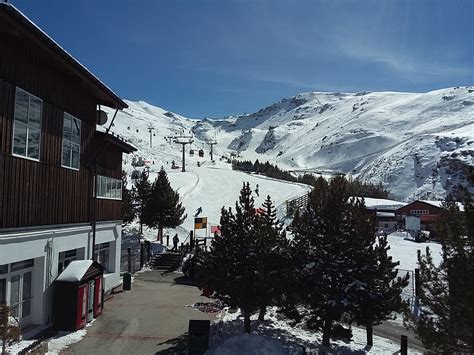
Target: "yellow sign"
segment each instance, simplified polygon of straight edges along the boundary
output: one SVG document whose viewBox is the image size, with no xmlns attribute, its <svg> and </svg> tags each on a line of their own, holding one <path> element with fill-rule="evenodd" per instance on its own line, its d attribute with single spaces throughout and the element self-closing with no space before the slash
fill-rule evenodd
<svg viewBox="0 0 474 355">
<path fill-rule="evenodd" d="M 203 217 L 197 218 L 197 217 L 195 218 L 194 227 L 196 229 L 207 229 L 207 217 Z"/>
</svg>

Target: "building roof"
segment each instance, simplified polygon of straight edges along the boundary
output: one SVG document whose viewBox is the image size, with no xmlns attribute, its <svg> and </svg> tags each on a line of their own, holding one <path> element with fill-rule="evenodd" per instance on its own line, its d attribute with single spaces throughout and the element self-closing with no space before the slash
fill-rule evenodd
<svg viewBox="0 0 474 355">
<path fill-rule="evenodd" d="M 56 280 L 61 281 L 66 281 L 79 282 L 89 269 L 92 265 L 93 261 L 91 260 L 75 260 L 70 263 L 65 269 L 57 278 Z"/>
<path fill-rule="evenodd" d="M 23 28 L 31 34 L 31 39 L 39 43 L 41 47 L 44 47 L 52 52 L 59 59 L 65 63 L 69 71 L 80 77 L 87 83 L 94 94 L 102 105 L 119 109 L 127 108 L 128 106 L 125 102 L 83 65 L 43 31 L 33 22 L 13 5 L 9 3 L 0 2 L 0 14 L 14 22 L 19 24 Z"/>
<path fill-rule="evenodd" d="M 98 137 L 102 140 L 107 140 L 111 143 L 119 147 L 123 152 L 130 153 L 137 151 L 137 148 L 135 147 L 129 143 L 124 139 L 112 133 L 108 133 L 96 130 L 97 137 Z"/>
<path fill-rule="evenodd" d="M 371 198 L 367 197 L 363 197 L 364 199 L 365 205 L 367 209 L 372 210 L 376 210 L 374 209 L 381 210 L 394 211 L 406 205 L 406 203 L 393 200 L 385 199 Z"/>
<path fill-rule="evenodd" d="M 444 201 L 426 200 L 418 200 L 421 202 L 434 206 L 439 208 L 443 208 L 442 205 Z M 456 202 L 456 204 L 460 211 L 464 211 L 464 206 L 462 203 L 458 202 Z"/>
</svg>

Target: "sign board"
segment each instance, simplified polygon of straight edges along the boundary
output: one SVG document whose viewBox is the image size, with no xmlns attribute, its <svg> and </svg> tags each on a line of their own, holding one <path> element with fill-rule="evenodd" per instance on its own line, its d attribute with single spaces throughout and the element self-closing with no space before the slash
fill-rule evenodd
<svg viewBox="0 0 474 355">
<path fill-rule="evenodd" d="M 207 229 L 207 217 L 195 217 L 194 224 L 194 228 L 197 229 Z"/>
<path fill-rule="evenodd" d="M 421 230 L 420 219 L 419 217 L 415 216 L 406 216 L 405 219 L 405 230 L 410 230 L 417 231 Z"/>
</svg>

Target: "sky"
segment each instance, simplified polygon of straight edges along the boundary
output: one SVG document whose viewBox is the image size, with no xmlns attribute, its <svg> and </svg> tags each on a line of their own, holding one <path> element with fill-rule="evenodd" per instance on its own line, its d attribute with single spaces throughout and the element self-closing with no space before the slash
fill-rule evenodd
<svg viewBox="0 0 474 355">
<path fill-rule="evenodd" d="M 220 117 L 253 112 L 283 98 L 310 91 L 394 91 L 425 92 L 440 88 L 474 84 L 474 0 L 210 0 L 66 0 L 9 0 L 122 98 L 136 101 L 141 100 L 191 118 Z"/>
</svg>

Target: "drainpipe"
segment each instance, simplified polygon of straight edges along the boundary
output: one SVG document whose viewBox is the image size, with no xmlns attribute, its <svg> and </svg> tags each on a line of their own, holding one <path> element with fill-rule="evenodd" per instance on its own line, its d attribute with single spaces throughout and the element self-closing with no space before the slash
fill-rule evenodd
<svg viewBox="0 0 474 355">
<path fill-rule="evenodd" d="M 115 119 L 119 109 L 117 108 L 110 124 L 105 133 L 107 134 L 106 139 L 100 150 L 97 153 L 94 159 L 93 168 L 93 182 L 92 205 L 92 216 L 91 220 L 92 220 L 91 224 L 92 228 L 92 253 L 91 260 L 96 261 L 95 251 L 96 237 L 97 211 L 97 162 L 100 157 L 103 153 L 108 142 L 108 133 Z M 99 109 L 100 111 L 100 104 Z M 119 105 L 116 106 L 119 107 Z"/>
</svg>

